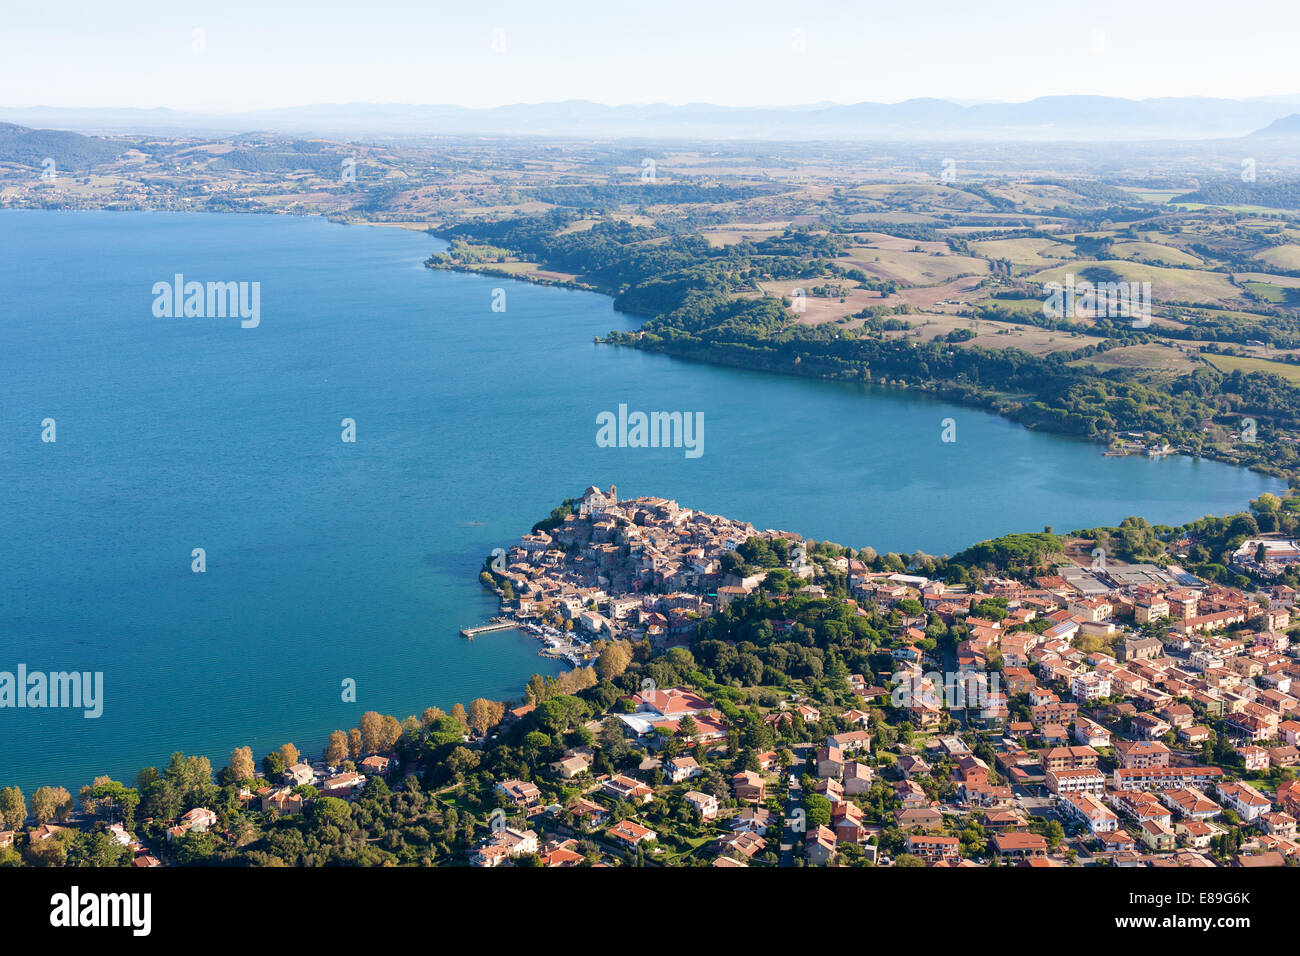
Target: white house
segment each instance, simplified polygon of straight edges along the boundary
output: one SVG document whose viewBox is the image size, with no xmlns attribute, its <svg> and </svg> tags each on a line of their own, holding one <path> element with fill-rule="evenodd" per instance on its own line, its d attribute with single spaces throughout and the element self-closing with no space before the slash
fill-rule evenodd
<svg viewBox="0 0 1300 956">
<path fill-rule="evenodd" d="M 700 776 L 703 772 L 695 758 L 690 756 L 677 756 L 664 761 L 663 770 L 667 778 L 674 784 Z"/>
</svg>

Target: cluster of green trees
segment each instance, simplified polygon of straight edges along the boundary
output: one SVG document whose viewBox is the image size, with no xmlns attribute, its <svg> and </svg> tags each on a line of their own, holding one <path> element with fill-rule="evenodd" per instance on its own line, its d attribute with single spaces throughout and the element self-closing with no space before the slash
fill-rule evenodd
<svg viewBox="0 0 1300 956">
<path fill-rule="evenodd" d="M 31 129 L 10 123 L 0 123 L 0 161 L 41 169 L 46 159 L 54 159 L 57 170 L 65 174 L 71 171 L 85 171 L 96 165 L 116 160 L 136 145 L 129 141 L 84 135 L 68 131 Z"/>
<path fill-rule="evenodd" d="M 1099 528 L 1081 532 L 1082 536 L 1090 538 L 1111 558 L 1117 558 L 1130 562 L 1145 563 L 1158 561 L 1165 554 L 1166 544 L 1173 529 L 1166 527 L 1159 529 L 1164 535 L 1163 540 L 1158 531 L 1143 517 L 1128 517 L 1123 520 L 1117 528 Z"/>
<path fill-rule="evenodd" d="M 1237 461 L 1280 476 L 1300 476 L 1300 451 L 1282 435 L 1300 431 L 1300 389 L 1280 376 L 1259 372 L 1219 372 L 1211 368 L 1144 380 L 1132 369 L 1102 371 L 1073 361 L 1116 347 L 1181 332 L 1169 326 L 1134 329 L 1126 323 L 1101 323 L 1096 331 L 1105 336 L 1077 350 L 1037 356 L 1012 348 L 952 347 L 966 332 L 949 337 L 954 341 L 920 342 L 912 338 L 884 338 L 885 320 L 855 330 L 833 323 L 813 326 L 791 322 L 782 302 L 772 297 L 738 297 L 762 279 L 846 275 L 837 262 L 854 240 L 852 234 L 793 229 L 779 236 L 714 248 L 699 235 L 605 220 L 586 230 L 565 232 L 576 214 L 560 210 L 541 216 L 460 224 L 445 231 L 447 238 L 511 249 L 614 294 L 618 308 L 650 317 L 639 333 L 612 333 L 609 341 L 715 363 L 817 377 L 902 384 L 926 388 L 951 399 L 992 408 L 1028 425 L 1101 441 L 1127 431 L 1156 435 L 1191 453 Z M 1248 323 L 1227 313 L 1207 311 L 1186 334 L 1236 341 L 1259 337 L 1300 335 L 1300 319 L 1281 313 L 1276 321 Z M 1231 431 L 1245 418 L 1257 419 L 1256 439 L 1223 446 L 1203 428 L 1208 421 Z M 1059 320 L 995 305 L 985 315 L 1042 325 Z M 1082 253 L 1095 252 L 1087 235 L 1078 235 Z"/>
<path fill-rule="evenodd" d="M 1050 532 L 1036 533 L 1012 533 L 972 545 L 952 558 L 955 563 L 996 568 L 1000 571 L 1042 567 L 1049 557 L 1063 555 L 1064 543 L 1062 538 Z"/>
<path fill-rule="evenodd" d="M 1290 180 L 1245 183 L 1238 179 L 1214 183 L 1175 198 L 1173 202 L 1186 203 L 1202 203 L 1214 205 L 1247 205 L 1266 206 L 1278 209 L 1300 210 L 1300 181 Z"/>
</svg>

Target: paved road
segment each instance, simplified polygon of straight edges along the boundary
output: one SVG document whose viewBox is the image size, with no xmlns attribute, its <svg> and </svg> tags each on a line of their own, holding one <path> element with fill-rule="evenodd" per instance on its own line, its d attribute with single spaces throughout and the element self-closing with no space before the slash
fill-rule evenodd
<svg viewBox="0 0 1300 956">
<path fill-rule="evenodd" d="M 801 814 L 796 818 L 795 810 L 801 810 L 802 790 L 799 780 L 809 751 L 813 746 L 809 743 L 791 746 L 795 759 L 790 771 L 795 777 L 793 784 L 789 786 L 788 794 L 782 827 L 781 841 L 779 847 L 780 866 L 786 867 L 794 866 L 795 859 L 794 847 L 804 839 L 804 832 L 796 830 L 793 824 L 798 820 L 802 826 Z"/>
</svg>

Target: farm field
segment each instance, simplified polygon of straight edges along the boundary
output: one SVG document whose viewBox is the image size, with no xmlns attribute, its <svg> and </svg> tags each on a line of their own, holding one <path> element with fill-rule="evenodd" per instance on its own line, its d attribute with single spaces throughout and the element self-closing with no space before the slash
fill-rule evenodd
<svg viewBox="0 0 1300 956">
<path fill-rule="evenodd" d="M 997 259 L 1007 259 L 1015 265 L 1030 268 L 1046 268 L 1064 261 L 1076 258 L 1073 248 L 1067 244 L 1043 238 L 1030 237 L 1023 238 L 972 241 L 969 245 L 971 250 L 981 256 Z"/>
<path fill-rule="evenodd" d="M 1112 244 L 1111 254 L 1122 259 L 1157 265 L 1200 267 L 1204 265 L 1203 260 L 1194 255 L 1166 245 L 1151 242 L 1137 241 L 1125 241 Z"/>
<path fill-rule="evenodd" d="M 1300 245 L 1289 244 L 1268 249 L 1254 256 L 1257 260 L 1275 268 L 1287 270 L 1300 270 Z"/>
<path fill-rule="evenodd" d="M 1271 361 L 1264 359 L 1213 354 L 1206 356 L 1206 361 L 1213 365 L 1221 371 L 1230 372 L 1238 370 L 1248 372 L 1265 372 L 1278 375 L 1295 384 L 1300 384 L 1300 365 L 1292 365 L 1287 363 Z"/>
<path fill-rule="evenodd" d="M 1077 348 L 1086 343 L 1086 339 L 1078 333 L 1064 332 L 1011 323 L 983 320 L 975 321 L 967 317 L 950 314 L 925 313 L 927 314 L 905 317 L 914 324 L 911 330 L 884 333 L 885 338 L 912 338 L 922 341 L 945 338 L 949 333 L 959 330 L 977 331 L 975 337 L 962 343 L 963 348 L 973 346 L 994 349 L 1016 348 L 1037 356 L 1064 349 Z"/>
<path fill-rule="evenodd" d="M 1262 282 L 1251 281 L 1244 284 L 1245 288 L 1269 303 L 1276 304 L 1286 303 L 1288 290 L 1280 285 Z"/>
<path fill-rule="evenodd" d="M 1200 357 L 1183 347 L 1155 343 L 1117 348 L 1083 359 L 1076 360 L 1070 364 L 1074 366 L 1091 366 L 1102 371 L 1115 368 L 1152 370 L 1182 373 L 1191 371 L 1202 364 Z"/>
<path fill-rule="evenodd" d="M 803 312 L 795 312 L 792 307 L 786 311 L 792 321 L 804 325 L 817 325 L 846 318 L 870 306 L 881 306 L 885 301 L 879 292 L 849 287 L 844 297 L 828 297 L 813 295 L 809 290 L 815 285 L 819 284 L 819 280 L 797 279 L 770 280 L 760 283 L 759 288 L 763 294 L 794 299 L 795 289 L 804 289 Z M 847 325 L 861 325 L 859 321 Z"/>
<path fill-rule="evenodd" d="M 739 226 L 704 230 L 701 234 L 706 241 L 714 248 L 720 248 L 730 245 L 734 245 L 743 241 L 757 241 L 775 236 L 780 236 L 787 227 L 784 223 L 767 227 L 758 226 L 748 227 Z"/>
<path fill-rule="evenodd" d="M 908 285 L 919 286 L 945 283 L 964 275 L 983 275 L 989 272 L 989 263 L 983 259 L 946 253 L 935 253 L 904 251 L 894 248 L 873 246 L 855 246 L 849 250 L 849 256 L 842 261 L 883 279 L 897 281 Z"/>
<path fill-rule="evenodd" d="M 1250 281 L 1264 283 L 1287 288 L 1300 288 L 1300 276 L 1284 276 L 1265 273 L 1239 273 L 1234 277 L 1239 281 Z"/>
<path fill-rule="evenodd" d="M 1170 301 L 1209 305 L 1236 304 L 1240 302 L 1240 291 L 1233 286 L 1226 275 L 1197 270 L 1166 268 L 1116 259 L 1095 261 L 1080 261 L 1067 266 L 1057 267 L 1033 274 L 1031 278 L 1038 282 L 1064 282 L 1066 275 L 1073 274 L 1078 280 L 1083 270 L 1091 268 L 1107 268 L 1118 274 L 1126 281 L 1152 282 L 1152 296 L 1157 303 Z"/>
</svg>

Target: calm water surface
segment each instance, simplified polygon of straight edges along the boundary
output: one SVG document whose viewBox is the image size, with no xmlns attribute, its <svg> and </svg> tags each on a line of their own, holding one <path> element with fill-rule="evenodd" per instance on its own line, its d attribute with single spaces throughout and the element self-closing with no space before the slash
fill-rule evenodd
<svg viewBox="0 0 1300 956">
<path fill-rule="evenodd" d="M 948 552 L 1004 531 L 1087 527 L 1141 514 L 1166 524 L 1233 510 L 1281 484 L 1229 466 L 1183 459 L 1103 458 L 1098 447 L 1024 429 L 994 416 L 917 396 L 722 369 L 593 344 L 593 335 L 637 325 L 599 295 L 426 270 L 421 261 L 441 244 L 422 234 L 299 218 L 136 213 L 0 211 L 0 575 L 0 669 L 104 671 L 105 715 L 91 721 L 72 711 L 0 710 L 0 784 L 79 786 L 103 771 L 125 779 L 179 749 L 224 761 L 233 747 L 250 744 L 258 754 L 287 741 L 318 753 L 330 729 L 352 727 L 367 708 L 400 716 L 477 697 L 515 698 L 530 673 L 556 671 L 527 637 L 509 631 L 466 642 L 456 632 L 494 612 L 476 578 L 483 558 L 590 483 L 675 498 L 688 506 L 877 550 Z M 155 319 L 152 286 L 179 273 L 190 280 L 260 282 L 261 325 L 242 330 L 237 319 Z M 597 448 L 595 416 L 618 408 L 704 412 L 704 455 L 688 460 L 681 449 Z M 957 420 L 958 442 L 939 441 L 943 418 Z M 342 703 L 340 681 L 356 679 L 358 702 Z M 191 550 L 206 550 L 207 573 L 191 573 Z M 357 443 L 341 442 L 341 419 L 356 420 Z M 43 419 L 56 419 L 57 443 L 40 441 Z M 506 288 L 506 312 L 492 312 L 493 289 Z"/>
</svg>

